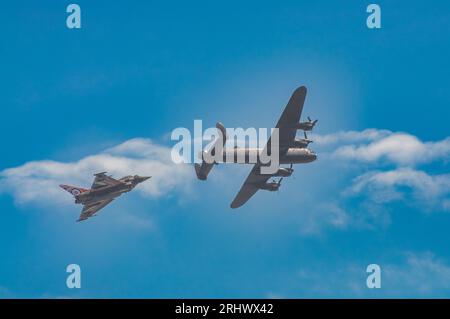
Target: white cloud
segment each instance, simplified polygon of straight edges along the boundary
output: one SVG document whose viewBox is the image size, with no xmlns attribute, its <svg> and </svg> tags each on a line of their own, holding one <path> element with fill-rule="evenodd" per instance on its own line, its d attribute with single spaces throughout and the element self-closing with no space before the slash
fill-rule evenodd
<svg viewBox="0 0 450 319">
<path fill-rule="evenodd" d="M 407 253 L 405 263 L 400 265 L 390 264 L 382 267 L 382 271 L 385 276 L 385 283 L 384 287 L 392 292 L 400 295 L 414 293 L 412 294 L 425 295 L 442 291 L 450 292 L 450 266 L 438 259 L 430 252 L 424 253 Z"/>
<path fill-rule="evenodd" d="M 446 167 L 449 138 L 438 141 L 423 142 L 415 136 L 405 133 L 396 133 L 388 130 L 368 129 L 361 131 L 348 131 L 325 135 L 311 134 L 310 138 L 315 142 L 310 146 L 318 152 L 318 161 L 311 164 L 296 166 L 293 178 L 285 181 L 280 193 L 288 195 L 280 200 L 269 201 L 271 194 L 257 194 L 249 205 L 256 205 L 253 201 L 264 201 L 258 207 L 265 210 L 275 210 L 281 201 L 285 210 L 299 212 L 289 217 L 291 222 L 298 224 L 299 235 L 321 237 L 331 231 L 344 231 L 350 229 L 368 230 L 385 229 L 396 220 L 392 217 L 394 201 L 400 201 L 416 212 L 450 211 L 450 175 L 440 173 L 439 170 Z M 371 154 L 367 159 L 349 158 L 343 154 L 335 155 L 346 147 L 360 150 L 368 148 Z M 429 153 L 428 157 L 423 156 L 419 161 L 414 156 Z M 424 169 L 421 165 L 426 159 L 427 164 Z M 432 160 L 436 165 L 429 165 Z M 433 173 L 427 172 L 432 167 Z"/>
<path fill-rule="evenodd" d="M 424 210 L 450 211 L 450 174 L 429 173 L 426 169 L 419 167 L 423 164 L 439 163 L 434 168 L 447 166 L 450 155 L 450 137 L 435 141 L 422 141 L 416 136 L 406 133 L 375 129 L 368 129 L 361 131 L 350 131 L 324 135 L 311 135 L 318 148 L 319 159 L 328 167 L 335 167 L 339 174 L 346 177 L 342 179 L 343 184 L 337 185 L 346 191 L 335 191 L 343 195 L 335 200 L 335 205 L 348 213 L 347 222 L 361 224 L 357 219 L 366 219 L 362 216 L 355 219 L 355 215 L 361 209 L 355 210 L 355 202 L 351 203 L 351 209 L 346 203 L 349 195 L 358 195 L 364 207 L 374 208 L 378 206 L 387 208 L 386 204 L 396 201 L 402 201 Z M 374 214 L 386 220 L 386 213 Z M 388 164 L 389 170 L 385 170 Z"/>
<path fill-rule="evenodd" d="M 447 160 L 450 154 L 450 138 L 435 142 L 422 142 L 416 137 L 412 135 L 404 133 L 393 133 L 380 139 L 374 140 L 368 144 L 356 145 L 345 145 L 340 147 L 335 150 L 334 155 L 339 158 L 350 159 L 365 162 L 373 162 L 381 160 L 385 160 L 398 165 L 413 165 L 430 162 L 436 160 Z"/>
<path fill-rule="evenodd" d="M 61 162 L 50 160 L 34 161 L 26 163 L 18 167 L 6 169 L 0 172 L 0 192 L 7 192 L 12 194 L 18 203 L 24 203 L 34 201 L 54 202 L 72 200 L 69 196 L 64 196 L 58 186 L 60 184 L 69 184 L 89 188 L 93 178 L 92 174 L 103 171 L 107 172 L 118 178 L 127 175 L 137 175 L 153 176 L 150 180 L 138 186 L 136 190 L 144 196 L 155 197 L 167 194 L 176 189 L 184 192 L 188 191 L 193 175 L 191 168 L 187 165 L 178 165 L 173 163 L 171 159 L 170 148 L 155 144 L 150 139 L 136 138 L 94 155 L 88 156 L 73 162 Z"/>
<path fill-rule="evenodd" d="M 388 130 L 383 130 L 370 128 L 362 131 L 342 131 L 330 134 L 323 135 L 317 134 L 311 134 L 311 138 L 313 139 L 315 144 L 322 146 L 333 145 L 340 143 L 341 144 L 368 142 L 375 141 L 388 136 L 392 134 L 392 132 Z"/>
<path fill-rule="evenodd" d="M 406 194 L 405 189 L 410 190 L 413 198 L 421 203 L 430 207 L 438 207 L 438 209 L 448 210 L 448 199 L 446 198 L 450 193 L 450 174 L 430 175 L 423 171 L 414 170 L 409 168 L 401 168 L 382 172 L 379 171 L 369 172 L 360 176 L 355 179 L 353 184 L 349 191 L 354 194 L 358 194 L 365 193 L 377 203 L 387 203 L 392 201 L 405 199 Z"/>
</svg>

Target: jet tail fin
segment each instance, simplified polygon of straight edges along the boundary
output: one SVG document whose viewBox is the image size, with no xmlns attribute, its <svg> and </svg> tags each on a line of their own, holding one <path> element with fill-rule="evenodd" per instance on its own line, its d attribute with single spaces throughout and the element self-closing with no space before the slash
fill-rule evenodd
<svg viewBox="0 0 450 319">
<path fill-rule="evenodd" d="M 60 187 L 70 193 L 75 197 L 81 194 L 82 193 L 89 191 L 90 190 L 79 187 L 67 185 L 59 185 Z"/>
</svg>

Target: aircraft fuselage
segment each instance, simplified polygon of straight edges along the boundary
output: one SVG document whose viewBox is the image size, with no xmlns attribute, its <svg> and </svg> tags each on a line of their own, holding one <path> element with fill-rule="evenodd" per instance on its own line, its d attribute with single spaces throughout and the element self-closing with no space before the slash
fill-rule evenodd
<svg viewBox="0 0 450 319">
<path fill-rule="evenodd" d="M 224 150 L 219 162 L 228 163 L 255 164 L 259 158 L 259 157 L 263 149 L 255 148 L 235 148 L 231 149 L 229 148 Z M 313 161 L 317 159 L 317 155 L 312 151 L 306 148 L 280 148 L 279 164 L 285 164 L 308 163 Z M 264 161 L 262 157 L 262 162 L 268 162 Z"/>
<path fill-rule="evenodd" d="M 94 189 L 76 196 L 76 203 L 80 203 L 85 204 L 91 202 L 95 202 L 108 199 L 112 199 L 117 197 L 124 193 L 131 191 L 135 185 L 129 185 L 124 183 L 124 184 L 103 187 L 98 189 Z"/>
</svg>

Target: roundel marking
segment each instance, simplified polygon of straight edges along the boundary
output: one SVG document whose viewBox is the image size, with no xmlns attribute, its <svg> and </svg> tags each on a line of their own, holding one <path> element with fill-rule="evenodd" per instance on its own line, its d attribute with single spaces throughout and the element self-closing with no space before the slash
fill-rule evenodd
<svg viewBox="0 0 450 319">
<path fill-rule="evenodd" d="M 72 195 L 76 196 L 80 194 L 81 194 L 80 190 L 76 189 L 74 189 L 71 191 Z"/>
</svg>

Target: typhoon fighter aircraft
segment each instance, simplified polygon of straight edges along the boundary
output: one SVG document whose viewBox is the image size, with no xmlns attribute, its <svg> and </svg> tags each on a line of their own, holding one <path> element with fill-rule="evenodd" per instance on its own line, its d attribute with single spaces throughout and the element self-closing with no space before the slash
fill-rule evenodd
<svg viewBox="0 0 450 319">
<path fill-rule="evenodd" d="M 94 174 L 95 178 L 93 183 L 91 189 L 86 189 L 79 187 L 64 185 L 59 186 L 71 194 L 75 197 L 75 203 L 84 205 L 78 221 L 82 221 L 94 216 L 101 209 L 110 203 L 116 198 L 125 193 L 130 191 L 139 184 L 150 178 L 151 177 L 144 177 L 136 175 L 124 177 L 118 180 L 106 175 L 106 171 L 101 173 Z"/>
<path fill-rule="evenodd" d="M 256 155 L 257 161 L 235 198 L 231 204 L 231 208 L 237 208 L 243 205 L 259 190 L 277 191 L 281 185 L 282 177 L 289 177 L 293 172 L 292 164 L 303 163 L 307 163 L 317 160 L 317 155 L 307 147 L 312 141 L 307 138 L 306 132 L 304 132 L 304 138 L 296 138 L 296 134 L 297 130 L 311 131 L 317 122 L 317 120 L 312 121 L 308 116 L 308 121 L 300 122 L 301 115 L 307 91 L 303 85 L 294 91 L 276 126 L 278 130 L 278 136 L 279 164 L 290 164 L 290 167 L 279 167 L 275 173 L 271 174 L 263 174 L 261 170 L 262 166 L 267 165 L 262 163 L 259 156 L 263 150 L 270 155 L 271 139 L 275 136 L 271 136 L 264 149 L 234 147 L 233 149 L 225 148 L 226 136 L 226 128 L 219 122 L 215 125 L 223 138 L 216 140 L 210 151 L 205 150 L 201 152 L 202 164 L 195 164 L 195 169 L 198 179 L 202 180 L 206 180 L 208 175 L 214 165 L 219 163 L 216 159 L 213 163 L 204 160 L 208 154 L 215 155 L 216 152 L 222 152 L 222 155 L 216 156 L 222 162 L 227 162 L 238 163 L 237 158 L 244 158 L 246 162 L 250 158 L 252 153 Z M 278 181 L 267 182 L 271 177 L 281 177 Z"/>
</svg>

